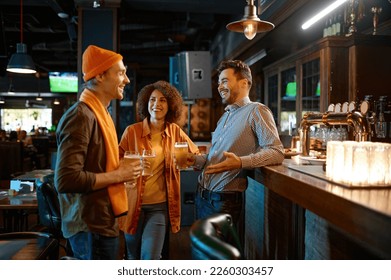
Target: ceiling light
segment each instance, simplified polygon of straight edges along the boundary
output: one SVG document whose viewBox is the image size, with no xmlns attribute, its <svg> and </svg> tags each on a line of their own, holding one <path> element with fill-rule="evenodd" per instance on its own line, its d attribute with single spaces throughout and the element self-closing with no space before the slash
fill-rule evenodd
<svg viewBox="0 0 391 280">
<path fill-rule="evenodd" d="M 5 99 L 4 98 L 0 98 L 0 104 L 5 104 Z"/>
<path fill-rule="evenodd" d="M 331 4 L 314 16 L 303 24 L 302 27 L 303 30 L 307 29 L 331 12 L 347 1 L 348 0 L 337 0 Z"/>
<path fill-rule="evenodd" d="M 55 99 L 54 100 L 53 104 L 55 105 L 59 105 L 60 103 L 60 102 L 57 98 Z"/>
<path fill-rule="evenodd" d="M 20 0 L 20 34 L 21 38 L 20 43 L 17 44 L 17 52 L 11 56 L 11 57 L 7 66 L 7 71 L 15 73 L 27 74 L 31 74 L 36 73 L 36 71 L 34 63 L 30 55 L 27 54 L 27 47 L 23 42 L 23 0 Z"/>
<path fill-rule="evenodd" d="M 260 20 L 257 15 L 257 8 L 254 4 L 254 0 L 246 0 L 247 4 L 244 9 L 244 14 L 243 18 L 239 21 L 232 22 L 227 24 L 226 28 L 231 31 L 236 32 L 244 33 L 247 39 L 251 40 L 255 37 L 256 33 L 266 32 L 271 30 L 274 28 L 274 24 L 270 22 Z"/>
<path fill-rule="evenodd" d="M 40 93 L 38 93 L 38 96 L 36 98 L 37 101 L 42 101 L 43 99 L 40 95 Z"/>
<path fill-rule="evenodd" d="M 35 66 L 33 61 L 30 55 L 27 54 L 27 47 L 26 45 L 22 43 L 18 43 L 17 46 L 17 52 L 11 56 L 11 57 L 7 66 L 7 71 L 9 72 L 25 74 L 31 74 L 36 73 Z"/>
<path fill-rule="evenodd" d="M 68 14 L 65 12 L 58 12 L 57 14 L 59 18 L 64 19 L 65 19 L 69 18 L 69 14 Z"/>
</svg>

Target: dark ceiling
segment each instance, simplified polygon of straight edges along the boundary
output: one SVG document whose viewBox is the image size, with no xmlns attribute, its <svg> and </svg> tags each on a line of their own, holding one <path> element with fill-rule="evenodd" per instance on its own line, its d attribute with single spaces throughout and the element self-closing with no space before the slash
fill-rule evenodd
<svg viewBox="0 0 391 280">
<path fill-rule="evenodd" d="M 243 12 L 245 1 L 232 1 L 220 0 L 216 1 L 204 0 L 165 0 L 161 1 L 151 0 L 107 0 L 103 1 L 65 0 L 23 0 L 23 42 L 27 44 L 28 50 L 40 72 L 57 71 L 77 71 L 77 60 L 78 20 L 77 7 L 93 8 L 95 1 L 97 10 L 108 7 L 118 7 L 120 51 L 128 60 L 140 65 L 159 64 L 164 58 L 164 64 L 168 61 L 167 57 L 184 50 L 209 50 L 210 42 L 220 27 L 228 22 L 229 18 Z M 21 41 L 20 28 L 20 0 L 2 0 L 0 4 L 3 43 L 0 48 L 0 54 L 8 58 L 15 52 L 16 44 Z M 58 15 L 58 11 L 66 13 L 68 17 L 62 20 Z"/>
<path fill-rule="evenodd" d="M 78 11 L 80 7 L 100 9 L 107 7 L 118 7 L 119 33 L 119 52 L 142 73 L 163 72 L 168 73 L 169 57 L 183 51 L 192 51 L 209 50 L 219 31 L 224 30 L 227 23 L 242 17 L 246 0 L 102 0 L 98 1 L 86 0 L 23 0 L 23 41 L 27 46 L 41 76 L 45 76 L 50 71 L 77 71 Z M 256 44 L 261 48 L 268 50 L 268 56 L 264 63 L 268 63 L 287 55 L 321 37 L 323 24 L 319 24 L 307 33 L 302 32 L 299 27 L 307 17 L 333 0 L 260 0 L 263 12 L 260 18 L 274 22 L 277 28 L 267 34 L 257 35 L 253 41 L 244 40 L 248 46 Z M 1 69 L 0 76 L 10 75 L 4 71 L 9 58 L 16 51 L 16 44 L 21 41 L 21 33 L 20 0 L 0 0 L 0 8 L 2 44 L 0 46 Z M 378 2 L 383 6 L 383 11 L 380 15 L 380 23 L 391 18 L 391 0 L 362 0 L 368 6 Z M 370 27 L 372 23 L 372 15 L 368 7 L 364 24 Z M 67 17 L 63 19 L 58 16 L 59 12 L 67 13 Z M 243 34 L 239 34 L 233 40 L 243 40 Z M 383 27 L 383 31 L 391 28 L 389 24 Z"/>
</svg>

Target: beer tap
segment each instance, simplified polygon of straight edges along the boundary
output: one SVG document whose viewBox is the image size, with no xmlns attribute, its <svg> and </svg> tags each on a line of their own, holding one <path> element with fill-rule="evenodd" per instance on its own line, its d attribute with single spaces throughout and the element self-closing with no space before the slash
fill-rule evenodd
<svg viewBox="0 0 391 280">
<path fill-rule="evenodd" d="M 327 126 L 340 125 L 347 125 L 353 127 L 354 131 L 354 135 L 355 141 L 369 141 L 371 133 L 371 129 L 367 118 L 357 110 L 352 112 L 342 113 L 331 112 L 321 113 L 317 113 L 311 112 L 304 115 L 300 124 L 300 140 L 302 147 L 302 154 L 308 157 L 310 148 L 310 141 L 309 128 L 313 125 L 319 124 L 323 124 Z"/>
<path fill-rule="evenodd" d="M 375 132 L 376 128 L 375 129 L 376 119 L 376 107 L 375 102 L 373 99 L 373 95 L 364 95 L 364 100 L 360 103 L 359 107 L 359 111 L 360 111 L 362 115 L 366 117 L 369 124 L 371 128 L 369 137 L 370 139 L 369 140 L 375 136 Z"/>
</svg>

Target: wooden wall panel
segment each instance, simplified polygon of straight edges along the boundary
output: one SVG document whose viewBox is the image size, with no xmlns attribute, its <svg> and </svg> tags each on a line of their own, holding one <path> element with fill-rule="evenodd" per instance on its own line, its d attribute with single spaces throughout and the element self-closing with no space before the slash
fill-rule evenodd
<svg viewBox="0 0 391 280">
<path fill-rule="evenodd" d="M 377 259 L 379 258 L 363 245 L 348 234 L 338 229 L 324 219 L 316 215 L 310 211 L 306 209 L 305 236 L 305 259 L 316 260 L 320 260 L 367 259 Z"/>
</svg>

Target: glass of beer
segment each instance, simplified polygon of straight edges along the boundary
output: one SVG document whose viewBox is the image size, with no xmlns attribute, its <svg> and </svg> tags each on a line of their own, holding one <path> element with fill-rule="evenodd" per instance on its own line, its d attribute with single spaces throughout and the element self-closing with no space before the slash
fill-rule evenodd
<svg viewBox="0 0 391 280">
<path fill-rule="evenodd" d="M 152 169 L 155 159 L 156 155 L 155 150 L 151 149 L 153 150 L 143 150 L 142 159 L 142 163 L 143 167 L 142 176 L 149 176 L 153 175 Z M 146 162 L 150 163 L 148 164 L 147 165 L 149 166 L 146 166 Z"/>
<path fill-rule="evenodd" d="M 188 147 L 188 143 L 186 142 L 176 142 L 174 146 L 174 156 L 176 163 L 176 165 L 177 169 L 182 170 L 188 168 L 187 163 Z"/>
<path fill-rule="evenodd" d="M 141 164 L 141 158 L 140 154 L 136 151 L 125 151 L 124 158 L 125 161 L 131 161 L 129 162 L 139 161 Z M 126 182 L 125 185 L 125 187 L 130 188 L 134 188 L 136 186 L 136 182 Z"/>
</svg>

